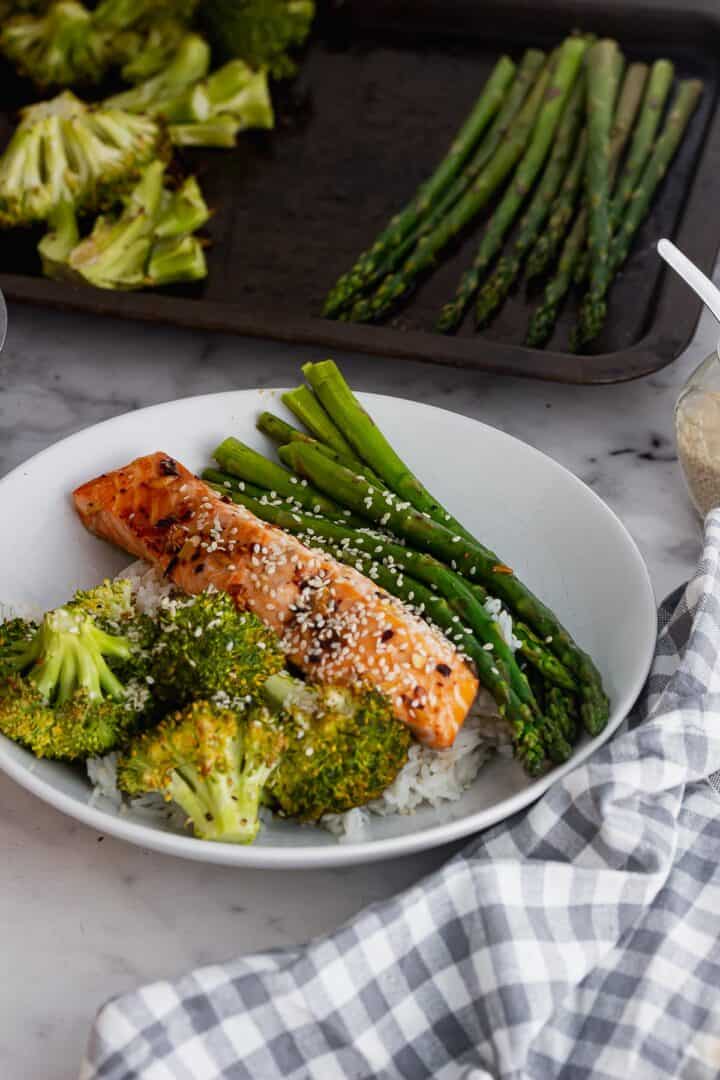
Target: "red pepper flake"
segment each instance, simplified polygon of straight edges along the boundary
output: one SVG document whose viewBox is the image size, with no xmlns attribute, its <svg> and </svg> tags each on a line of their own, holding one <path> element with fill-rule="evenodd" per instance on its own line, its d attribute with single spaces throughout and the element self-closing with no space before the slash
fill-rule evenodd
<svg viewBox="0 0 720 1080">
<path fill-rule="evenodd" d="M 511 568 L 503 564 L 498 564 L 493 566 L 492 571 L 494 573 L 511 575 L 515 572 Z"/>
</svg>

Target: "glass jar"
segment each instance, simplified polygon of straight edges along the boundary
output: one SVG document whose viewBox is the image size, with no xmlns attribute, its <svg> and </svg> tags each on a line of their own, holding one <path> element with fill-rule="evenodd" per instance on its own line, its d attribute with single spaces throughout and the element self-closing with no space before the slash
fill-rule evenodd
<svg viewBox="0 0 720 1080">
<path fill-rule="evenodd" d="M 678 454 L 692 502 L 700 515 L 704 517 L 711 509 L 720 505 L 720 356 L 717 348 L 693 372 L 682 389 L 675 408 L 675 429 Z"/>
</svg>

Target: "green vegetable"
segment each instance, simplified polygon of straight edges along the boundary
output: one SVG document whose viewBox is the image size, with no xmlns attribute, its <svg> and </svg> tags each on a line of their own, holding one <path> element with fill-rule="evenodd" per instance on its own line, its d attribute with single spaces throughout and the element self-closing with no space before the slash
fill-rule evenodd
<svg viewBox="0 0 720 1080">
<path fill-rule="evenodd" d="M 580 348 L 586 346 L 600 333 L 605 322 L 607 311 L 606 295 L 615 275 L 626 259 L 634 236 L 648 213 L 652 200 L 683 137 L 688 124 L 702 94 L 703 84 L 698 80 L 686 80 L 681 82 L 664 126 L 613 238 L 608 257 L 608 272 L 599 285 L 591 285 L 581 305 L 580 314 L 573 340 L 573 347 Z"/>
<path fill-rule="evenodd" d="M 363 287 L 365 292 L 400 266 L 418 243 L 440 223 L 450 208 L 456 204 L 491 160 L 496 150 L 508 133 L 530 89 L 538 76 L 546 58 L 542 51 L 530 48 L 525 53 L 501 107 L 491 126 L 470 158 L 444 194 L 434 201 L 429 211 L 419 219 L 418 225 L 402 241 L 388 250 L 383 258 L 375 261 L 375 269 L 365 277 Z M 358 292 L 349 293 L 343 305 L 334 301 L 323 311 L 327 316 L 345 319 L 353 302 L 359 298 Z"/>
<path fill-rule="evenodd" d="M 317 439 L 341 453 L 352 455 L 352 448 L 343 435 L 325 411 L 319 401 L 306 386 L 302 385 L 292 390 L 285 392 L 282 396 L 282 400 L 288 408 L 308 429 Z"/>
<path fill-rule="evenodd" d="M 202 8 L 204 23 L 214 44 L 222 54 L 230 58 L 239 58 L 255 68 L 267 68 L 275 78 L 283 78 L 295 74 L 296 63 L 291 54 L 305 44 L 315 15 L 315 0 L 206 0 Z"/>
<path fill-rule="evenodd" d="M 9 738 L 22 744 L 39 757 L 74 760 L 105 753 L 119 744 L 146 708 L 147 694 L 131 694 L 112 667 L 131 661 L 135 647 L 128 637 L 107 633 L 92 616 L 78 607 L 70 605 L 48 613 L 32 636 L 14 621 L 2 633 L 5 643 L 3 662 L 5 677 L 0 687 L 0 731 Z"/>
<path fill-rule="evenodd" d="M 177 48 L 164 66 L 152 77 L 106 100 L 106 105 L 133 113 L 142 113 L 163 117 L 166 106 L 173 106 L 189 88 L 207 76 L 210 64 L 210 48 L 203 38 L 193 32 L 184 35 Z"/>
<path fill-rule="evenodd" d="M 79 209 L 92 209 L 115 198 L 120 190 L 126 189 L 143 165 L 164 153 L 165 145 L 161 129 L 155 121 L 143 116 L 133 116 L 118 110 L 85 105 L 70 92 L 65 92 L 50 101 L 23 109 L 21 121 L 0 160 L 0 222 L 5 225 L 23 225 L 46 219 L 64 201 Z"/>
<path fill-rule="evenodd" d="M 326 813 L 341 813 L 379 798 L 394 780 L 407 760 L 412 740 L 409 729 L 396 718 L 387 699 L 374 691 L 359 688 L 355 693 L 341 687 L 308 685 L 285 674 L 272 676 L 262 690 L 268 709 L 260 714 L 265 722 L 276 724 L 286 735 L 285 750 L 267 784 L 267 799 L 280 813 L 304 821 L 316 821 Z"/>
<path fill-rule="evenodd" d="M 252 695 L 256 695 L 266 680 L 284 667 L 284 658 L 277 636 L 253 614 L 239 610 L 230 596 L 225 593 L 206 591 L 195 596 L 172 599 L 158 611 L 157 621 L 159 633 L 153 652 L 151 670 L 153 693 L 159 701 L 172 708 L 179 708 L 196 699 L 210 699 L 223 706 L 240 709 Z M 200 551 L 197 563 L 204 557 Z"/>
<path fill-rule="evenodd" d="M 196 35 L 187 35 L 180 51 L 166 68 L 147 81 L 109 99 L 106 104 L 157 117 L 167 122 L 170 139 L 174 145 L 195 146 L 234 146 L 238 132 L 251 128 L 270 129 L 275 125 L 266 72 L 254 72 L 244 61 L 237 60 L 229 62 L 206 77 L 201 77 L 207 66 L 207 45 Z"/>
<path fill-rule="evenodd" d="M 144 170 L 138 184 L 122 201 L 119 212 L 98 218 L 89 236 L 79 242 L 76 217 L 69 203 L 63 202 L 50 216 L 50 231 L 40 242 L 38 248 L 46 276 L 80 279 L 98 287 L 116 290 L 165 285 L 205 277 L 207 272 L 201 242 L 191 233 L 207 221 L 209 214 L 196 180 L 189 177 L 176 192 L 163 187 L 165 167 L 161 161 L 155 161 Z"/>
<path fill-rule="evenodd" d="M 584 132 L 578 143 L 574 157 L 551 209 L 546 227 L 536 241 L 528 257 L 526 269 L 526 280 L 530 282 L 541 276 L 552 264 L 566 236 L 583 184 L 588 135 Z"/>
<path fill-rule="evenodd" d="M 584 206 L 579 212 L 564 243 L 558 265 L 554 274 L 545 289 L 542 302 L 531 318 L 526 339 L 526 344 L 541 348 L 552 335 L 561 305 L 569 290 L 584 252 L 587 236 L 587 211 Z M 614 117 L 610 147 L 609 178 L 612 183 L 625 146 L 632 131 L 640 104 L 646 76 L 645 65 L 630 65 L 625 76 L 619 95 Z M 620 63 L 615 64 L 619 80 Z"/>
<path fill-rule="evenodd" d="M 282 754 L 285 737 L 277 727 L 267 722 L 259 709 L 241 713 L 219 707 L 207 701 L 195 701 L 183 710 L 169 716 L 153 729 L 135 738 L 119 759 L 117 773 L 119 789 L 132 797 L 154 792 L 179 805 L 187 815 L 196 835 L 199 839 L 244 844 L 252 843 L 259 830 L 259 811 L 264 791 Z"/>
<path fill-rule="evenodd" d="M 350 524 L 362 524 L 361 519 L 349 514 L 345 514 L 342 508 L 319 491 L 310 486 L 299 477 L 266 458 L 262 454 L 231 437 L 224 440 L 213 452 L 213 456 L 223 470 L 232 476 L 290 499 L 310 512 L 342 517 Z"/>
<path fill-rule="evenodd" d="M 588 244 L 590 255 L 590 287 L 593 295 L 600 295 L 607 288 L 610 233 L 609 208 L 610 186 L 610 141 L 615 94 L 613 70 L 617 63 L 618 47 L 615 41 L 604 39 L 596 43 L 589 52 L 587 73 L 588 87 L 587 113 L 588 149 L 586 160 L 586 193 L 588 209 Z"/>
<path fill-rule="evenodd" d="M 463 526 L 432 495 L 399 456 L 352 391 L 336 364 L 329 360 L 303 365 L 303 373 L 325 409 L 359 456 L 394 493 L 420 511 L 453 530 L 470 538 Z M 292 453 L 292 444 L 287 450 Z"/>
<path fill-rule="evenodd" d="M 517 236 L 510 253 L 500 259 L 494 272 L 480 289 L 475 314 L 476 327 L 480 328 L 486 326 L 503 303 L 520 273 L 526 256 L 543 230 L 554 198 L 566 176 L 576 146 L 582 150 L 586 143 L 585 133 L 578 137 L 584 105 L 584 81 L 581 77 L 576 83 L 557 130 L 555 142 L 546 167 L 528 208 L 519 224 Z"/>
<path fill-rule="evenodd" d="M 616 232 L 628 203 L 640 179 L 641 174 L 651 152 L 674 76 L 674 66 L 669 60 L 660 59 L 652 65 L 641 109 L 629 149 L 626 163 L 623 167 L 610 207 L 611 232 Z"/>
<path fill-rule="evenodd" d="M 582 63 L 588 44 L 586 38 L 569 38 L 561 48 L 533 132 L 532 138 L 502 199 L 491 217 L 472 265 L 462 277 L 454 300 L 443 308 L 435 327 L 442 332 L 448 332 L 457 328 L 476 293 L 485 272 L 501 248 L 504 237 L 513 222 L 544 163 Z M 572 110 L 578 112 L 584 97 L 578 93 L 572 100 Z"/>
<path fill-rule="evenodd" d="M 99 82 L 118 57 L 115 36 L 95 27 L 91 13 L 77 0 L 61 0 L 51 5 L 42 15 L 18 15 L 4 22 L 0 35 L 0 50 L 16 67 L 20 73 L 31 79 L 41 88 L 57 85 L 66 86 Z"/>
<path fill-rule="evenodd" d="M 386 258 L 424 218 L 450 186 L 473 151 L 480 137 L 502 105 L 508 87 L 515 73 L 515 64 L 506 56 L 502 56 L 497 62 L 482 91 L 466 119 L 453 138 L 449 149 L 430 177 L 422 184 L 409 203 L 392 219 L 367 252 L 363 253 L 349 272 L 341 277 L 329 294 L 325 303 L 324 314 L 331 317 L 345 307 L 351 298 L 362 291 L 376 276 L 377 268 Z"/>
<path fill-rule="evenodd" d="M 492 158 L 463 195 L 431 232 L 423 236 L 410 256 L 395 273 L 388 274 L 373 295 L 359 300 L 353 306 L 350 317 L 354 321 L 369 321 L 381 317 L 413 288 L 419 275 L 434 265 L 440 254 L 455 237 L 474 220 L 505 181 L 531 140 L 535 122 L 543 101 L 550 77 L 550 66 L 546 65 L 507 135 L 500 144 Z"/>
</svg>

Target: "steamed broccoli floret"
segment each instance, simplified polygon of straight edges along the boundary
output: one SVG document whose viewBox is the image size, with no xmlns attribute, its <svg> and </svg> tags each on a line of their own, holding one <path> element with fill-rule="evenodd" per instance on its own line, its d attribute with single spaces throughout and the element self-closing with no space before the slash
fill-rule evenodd
<svg viewBox="0 0 720 1080">
<path fill-rule="evenodd" d="M 117 745 L 132 725 L 144 702 L 134 703 L 110 664 L 130 661 L 133 650 L 131 642 L 123 636 L 107 634 L 93 617 L 69 605 L 48 613 L 30 640 L 14 647 L 12 656 L 7 663 L 8 674 L 0 685 L 0 732 L 25 745 L 38 756 L 72 760 L 105 753 Z"/>
<path fill-rule="evenodd" d="M 147 161 L 166 151 L 165 138 L 158 123 L 147 116 L 131 115 L 115 109 L 86 105 L 68 91 L 52 99 L 23 109 L 21 121 L 0 160 L 0 223 L 7 225 L 28 224 L 48 218 L 63 202 L 75 208 L 92 209 L 113 199 L 126 188 Z"/>
<path fill-rule="evenodd" d="M 200 839 L 251 844 L 259 830 L 259 809 L 264 788 L 281 755 L 284 739 L 282 732 L 255 710 L 242 713 L 220 708 L 207 701 L 197 701 L 162 721 L 155 729 L 133 739 L 118 762 L 118 786 L 128 795 L 135 796 L 155 791 L 180 805 L 187 815 L 196 835 Z"/>
<path fill-rule="evenodd" d="M 263 692 L 287 736 L 286 749 L 268 784 L 266 797 L 282 814 L 313 822 L 327 813 L 341 813 L 379 797 L 393 781 L 407 760 L 412 739 L 408 728 L 395 717 L 387 699 L 370 689 L 356 693 L 340 687 L 307 685 L 284 674 L 274 676 L 264 684 Z"/>
<path fill-rule="evenodd" d="M 286 77 L 295 73 L 297 65 L 287 53 L 303 45 L 310 31 L 315 13 L 315 3 L 311 0 L 207 0 L 201 10 L 213 42 L 223 54 L 229 57 L 239 57 L 255 68 L 268 68 L 275 77 Z"/>
<path fill-rule="evenodd" d="M 97 287 L 119 290 L 161 286 L 203 278 L 207 272 L 202 242 L 191 234 L 208 220 L 209 213 L 195 178 L 188 178 L 176 192 L 163 188 L 165 167 L 162 162 L 156 161 L 146 167 L 137 186 L 123 199 L 120 211 L 114 215 L 107 214 L 98 218 L 90 234 L 82 241 L 78 240 L 77 220 L 71 207 L 64 202 L 49 217 L 50 230 L 37 246 L 46 276 L 63 279 L 81 279 Z"/>
<path fill-rule="evenodd" d="M 223 705 L 241 707 L 258 692 L 268 678 L 283 668 L 284 659 L 277 636 L 253 614 L 239 611 L 231 598 L 226 593 L 207 591 L 192 597 L 168 601 L 158 614 L 159 634 L 152 667 L 153 689 L 157 698 L 173 707 L 180 707 L 192 700 L 210 698 Z"/>
<path fill-rule="evenodd" d="M 207 45 L 196 35 L 188 35 L 168 66 L 149 80 L 108 99 L 105 105 L 136 113 L 144 113 L 167 122 L 171 142 L 176 145 L 213 146 L 233 146 L 238 132 L 251 128 L 268 129 L 274 127 L 274 117 L 266 72 L 253 70 L 241 60 L 231 61 L 204 78 L 207 67 Z"/>
</svg>

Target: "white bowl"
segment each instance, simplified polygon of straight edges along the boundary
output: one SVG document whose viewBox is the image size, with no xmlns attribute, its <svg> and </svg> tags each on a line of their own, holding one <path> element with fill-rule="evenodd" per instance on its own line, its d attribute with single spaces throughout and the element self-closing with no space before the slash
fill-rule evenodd
<svg viewBox="0 0 720 1080">
<path fill-rule="evenodd" d="M 173 831 L 136 811 L 121 813 L 91 800 L 92 790 L 82 771 L 56 762 L 40 761 L 0 735 L 0 768 L 47 803 L 96 829 L 155 850 L 222 864 L 267 868 L 326 867 L 383 859 L 429 848 L 476 832 L 524 808 L 610 736 L 632 706 L 648 674 L 656 635 L 655 603 L 648 574 L 638 549 L 620 521 L 588 487 L 542 453 L 491 427 L 441 409 L 384 396 L 361 396 L 393 443 L 425 482 L 466 525 L 499 554 L 555 611 L 600 668 L 611 700 L 610 721 L 601 736 L 581 743 L 570 762 L 531 782 L 515 762 L 499 759 L 489 762 L 462 798 L 439 809 L 426 808 L 407 816 L 374 817 L 367 843 L 340 843 L 324 830 L 277 820 L 266 826 L 254 846 L 202 842 Z M 229 433 L 263 448 L 265 441 L 255 430 L 254 420 L 261 409 L 283 410 L 276 390 L 230 392 L 185 399 L 129 413 L 75 434 L 32 458 L 0 481 L 0 498 L 5 526 L 0 535 L 0 604 L 45 609 L 63 602 L 77 587 L 87 587 L 118 571 L 130 561 L 127 555 L 87 534 L 73 511 L 69 493 L 81 482 L 148 452 L 163 450 L 197 471 L 209 462 L 212 449 Z"/>
</svg>

